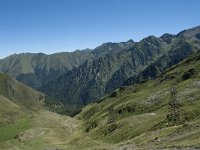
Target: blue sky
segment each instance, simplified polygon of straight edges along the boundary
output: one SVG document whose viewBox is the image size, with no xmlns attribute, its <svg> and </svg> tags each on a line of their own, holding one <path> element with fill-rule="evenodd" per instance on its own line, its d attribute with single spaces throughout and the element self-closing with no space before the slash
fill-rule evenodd
<svg viewBox="0 0 200 150">
<path fill-rule="evenodd" d="M 200 25 L 200 0 L 120 0 L 0 0 L 0 59 L 14 53 L 29 52 L 41 52 L 49 54 L 51 53 L 63 51 L 72 51 L 78 49 L 93 48 L 105 42 L 116 42 L 131 40 L 138 41 L 149 35 L 161 36 L 165 32 L 175 34 L 184 29 Z"/>
</svg>

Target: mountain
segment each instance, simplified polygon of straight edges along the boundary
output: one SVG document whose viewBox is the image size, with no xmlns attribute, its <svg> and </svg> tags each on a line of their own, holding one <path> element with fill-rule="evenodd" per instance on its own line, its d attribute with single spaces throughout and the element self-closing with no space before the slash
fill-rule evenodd
<svg viewBox="0 0 200 150">
<path fill-rule="evenodd" d="M 19 81 L 27 85 L 39 90 L 56 99 L 68 105 L 68 104 L 74 107 L 80 107 L 96 101 L 103 96 L 122 86 L 124 86 L 140 82 L 149 79 L 154 78 L 170 67 L 178 63 L 186 58 L 194 52 L 200 50 L 200 26 L 179 32 L 177 35 L 165 34 L 159 37 L 151 36 L 145 38 L 139 42 L 134 42 L 132 39 L 126 42 L 114 43 L 109 42 L 101 45 L 92 50 L 88 49 L 81 51 L 77 51 L 70 53 L 58 53 L 50 55 L 41 54 L 32 54 L 28 53 L 15 55 L 10 56 L 4 59 L 0 60 L 0 71 L 5 72 L 14 77 Z"/>
<path fill-rule="evenodd" d="M 155 80 L 147 80 L 142 83 L 122 87 L 117 89 L 111 94 L 103 98 L 97 103 L 86 106 L 80 114 L 76 116 L 76 118 L 83 121 L 83 130 L 85 130 L 85 134 L 93 139 L 99 140 L 106 143 L 102 144 L 109 147 L 112 143 L 112 147 L 106 149 L 114 149 L 118 150 L 125 149 L 199 149 L 200 143 L 199 139 L 200 137 L 200 128 L 199 124 L 200 120 L 199 116 L 200 112 L 200 52 L 194 52 L 190 57 L 163 72 Z M 179 117 L 178 121 L 174 122 L 167 118 L 171 112 L 170 100 L 172 99 L 171 91 L 172 87 L 176 89 L 175 97 L 178 102 L 180 107 L 176 107 L 179 111 Z"/>
<path fill-rule="evenodd" d="M 82 51 L 78 50 L 74 52 L 67 52 L 57 53 L 50 55 L 48 55 L 41 53 L 36 54 L 30 53 L 15 54 L 8 57 L 4 59 L 0 60 L 0 71 L 3 72 L 7 73 L 12 76 L 16 78 L 19 81 L 36 89 L 40 87 L 44 84 L 50 81 L 55 80 L 61 75 L 77 67 L 84 62 L 93 58 L 93 54 L 88 50 L 84 50 Z"/>
<path fill-rule="evenodd" d="M 14 103 L 24 108 L 31 110 L 38 110 L 43 108 L 44 106 L 45 108 L 45 94 L 36 91 L 20 83 L 13 78 L 9 76 L 4 73 L 0 73 L 0 95 L 4 97 L 6 99 L 8 99 Z"/>
<path fill-rule="evenodd" d="M 66 104 L 64 105 L 60 102 L 54 98 L 47 95 L 41 92 L 35 90 L 17 81 L 17 80 L 10 76 L 4 73 L 0 73 L 0 96 L 4 97 L 3 98 L 3 99 L 7 99 L 13 103 L 28 111 L 48 110 L 51 111 L 56 112 L 60 114 L 67 114 L 72 115 L 72 116 L 76 114 L 78 110 Z"/>
<path fill-rule="evenodd" d="M 200 115 L 200 52 L 193 52 L 190 56 L 174 66 L 167 69 L 154 79 L 146 80 L 141 83 L 120 87 L 97 102 L 84 107 L 82 112 L 73 118 L 64 115 L 60 115 L 43 109 L 45 107 L 38 107 L 39 109 L 27 108 L 24 104 L 25 100 L 21 103 L 17 96 L 12 96 L 9 100 L 10 88 L 5 88 L 5 85 L 14 82 L 12 87 L 22 95 L 26 95 L 26 100 L 29 104 L 29 99 L 37 101 L 37 97 L 32 99 L 33 95 L 40 95 L 41 93 L 31 89 L 17 82 L 17 81 L 5 74 L 1 74 L 0 79 L 1 83 L 0 104 L 0 149 L 5 150 L 9 149 L 12 150 L 16 149 L 25 150 L 66 150 L 70 149 L 75 150 L 84 149 L 93 150 L 95 149 L 100 150 L 104 149 L 108 150 L 137 149 L 199 149 L 200 141 L 200 129 L 199 125 L 200 121 L 199 115 Z M 168 117 L 172 110 L 170 100 L 175 98 L 180 106 L 176 108 L 179 110 L 179 118 L 175 123 Z M 176 89 L 174 97 L 171 96 L 171 88 Z M 26 87 L 26 90 L 21 91 L 21 86 Z"/>
<path fill-rule="evenodd" d="M 139 42 L 128 41 L 124 43 L 110 43 L 104 44 L 96 49 L 93 50 L 93 53 L 102 54 L 97 58 L 85 62 L 78 67 L 66 73 L 57 79 L 44 85 L 41 90 L 46 93 L 52 96 L 62 100 L 72 105 L 79 106 L 86 105 L 89 103 L 97 101 L 101 97 L 111 92 L 117 88 L 121 86 L 127 85 L 139 82 L 148 79 L 154 78 L 168 68 L 178 63 L 186 58 L 191 54 L 196 51 L 200 51 L 200 39 L 198 38 L 200 33 L 200 26 L 187 30 L 185 30 L 176 35 L 165 34 L 158 38 L 153 36 L 145 38 Z"/>
<path fill-rule="evenodd" d="M 20 83 L 11 77 L 3 73 L 0 73 L 0 149 L 5 150 L 9 149 L 11 150 L 18 149 L 23 150 L 30 149 L 28 150 L 43 149 L 52 149 L 65 140 L 70 137 L 70 136 L 76 128 L 78 123 L 77 120 L 67 116 L 62 116 L 58 114 L 51 112 L 47 111 L 48 107 L 46 105 L 47 97 L 42 93 L 34 90 Z M 53 140 L 53 142 L 50 141 Z"/>
</svg>

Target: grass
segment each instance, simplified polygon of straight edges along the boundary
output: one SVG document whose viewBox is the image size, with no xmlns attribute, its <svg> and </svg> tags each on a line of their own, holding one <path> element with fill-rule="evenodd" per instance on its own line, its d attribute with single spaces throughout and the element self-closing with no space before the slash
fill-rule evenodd
<svg viewBox="0 0 200 150">
<path fill-rule="evenodd" d="M 123 89 L 117 89 L 115 95 L 109 96 L 109 95 L 97 103 L 91 104 L 85 107 L 81 113 L 74 118 L 72 118 L 47 111 L 43 111 L 25 112 L 20 106 L 16 105 L 5 98 L 0 97 L 0 104 L 6 106 L 0 108 L 2 112 L 0 116 L 0 122 L 3 122 L 14 114 L 22 114 L 16 116 L 16 120 L 8 126 L 5 124 L 0 126 L 0 149 L 20 149 L 24 150 L 28 149 L 33 150 L 35 149 L 42 150 L 46 148 L 59 148 L 65 150 L 71 149 L 74 150 L 86 149 L 91 150 L 95 149 L 99 150 L 124 149 L 131 147 L 142 149 L 180 148 L 194 148 L 200 146 L 200 125 L 200 110 L 200 62 L 199 60 L 200 54 L 194 54 L 192 57 L 162 73 L 157 79 L 147 81 L 143 83 L 126 87 Z M 170 110 L 169 109 L 168 103 L 170 96 L 170 89 L 171 85 L 175 85 L 177 89 L 177 98 L 181 105 L 181 121 L 176 125 L 172 125 L 167 122 L 166 117 Z M 186 75 L 190 69 L 195 69 L 195 74 L 188 76 Z"/>
<path fill-rule="evenodd" d="M 171 68 L 162 74 L 155 80 L 150 80 L 141 84 L 130 86 L 121 91 L 117 90 L 118 91 L 115 97 L 107 97 L 99 103 L 91 105 L 83 109 L 82 113 L 77 116 L 77 119 L 84 120 L 83 127 L 85 128 L 90 127 L 92 123 L 96 122 L 97 126 L 88 133 L 87 134 L 96 139 L 101 140 L 107 143 L 111 143 L 116 144 L 121 142 L 123 143 L 129 141 L 135 145 L 141 146 L 148 145 L 157 147 L 162 146 L 160 147 L 179 146 L 185 146 L 182 144 L 176 144 L 170 138 L 182 141 L 190 141 L 190 144 L 186 144 L 186 146 L 197 146 L 200 143 L 196 142 L 200 139 L 200 137 L 197 131 L 190 136 L 198 139 L 194 139 L 194 143 L 188 138 L 191 137 L 183 134 L 183 137 L 171 134 L 175 132 L 180 127 L 173 126 L 169 126 L 167 122 L 166 117 L 169 112 L 168 103 L 170 96 L 169 92 L 171 85 L 175 85 L 178 93 L 177 97 L 181 104 L 181 111 L 182 117 L 180 122 L 180 126 L 185 124 L 187 122 L 191 123 L 196 120 L 199 121 L 200 99 L 200 76 L 199 78 L 200 66 L 199 55 L 194 54 L 191 58 Z M 196 72 L 190 76 L 186 76 L 187 72 L 192 69 Z M 165 137 L 167 142 L 158 142 L 158 139 Z M 112 117 L 112 123 L 108 124 L 108 120 Z M 190 132 L 185 129 L 187 134 Z"/>
<path fill-rule="evenodd" d="M 21 118 L 21 119 L 16 121 L 13 125 L 9 125 L 6 127 L 0 128 L 0 142 L 15 138 L 17 135 L 18 134 L 23 131 L 29 129 L 31 126 L 28 119 L 26 118 Z"/>
</svg>

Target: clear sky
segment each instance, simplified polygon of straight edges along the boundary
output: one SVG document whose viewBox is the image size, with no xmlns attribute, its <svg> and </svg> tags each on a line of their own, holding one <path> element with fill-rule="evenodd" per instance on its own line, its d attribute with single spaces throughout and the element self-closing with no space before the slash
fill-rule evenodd
<svg viewBox="0 0 200 150">
<path fill-rule="evenodd" d="M 13 53 L 30 52 L 35 52 L 51 53 L 63 51 L 72 51 L 78 49 L 93 48 L 105 42 L 116 42 L 131 40 L 138 41 L 149 35 L 161 36 L 165 32 L 175 34 L 181 30 L 200 25 L 200 0 L 0 0 L 0 59 Z"/>
</svg>

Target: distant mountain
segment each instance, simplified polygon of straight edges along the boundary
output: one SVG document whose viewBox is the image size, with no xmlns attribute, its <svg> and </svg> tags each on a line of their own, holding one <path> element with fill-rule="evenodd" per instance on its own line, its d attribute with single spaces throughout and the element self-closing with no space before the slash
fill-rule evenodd
<svg viewBox="0 0 200 150">
<path fill-rule="evenodd" d="M 57 53 L 50 55 L 48 55 L 41 53 L 36 54 L 30 53 L 15 54 L 8 57 L 4 59 L 0 60 L 0 71 L 7 73 L 12 76 L 16 78 L 19 81 L 34 88 L 38 88 L 42 86 L 44 84 L 50 81 L 55 80 L 61 75 L 77 67 L 84 62 L 93 58 L 93 55 L 90 50 L 86 50 L 80 51 L 78 50 L 74 52 L 67 52 Z"/>
<path fill-rule="evenodd" d="M 179 32 L 177 35 L 164 34 L 160 37 L 150 36 L 145 38 L 139 42 L 134 42 L 132 39 L 126 42 L 114 43 L 105 43 L 92 50 L 89 49 L 81 51 L 77 51 L 70 53 L 59 53 L 50 55 L 40 54 L 32 54 L 24 53 L 26 54 L 13 55 L 4 59 L 0 60 L 0 71 L 8 73 L 17 79 L 17 80 L 42 91 L 51 96 L 64 102 L 74 106 L 81 106 L 96 101 L 101 97 L 111 92 L 120 86 L 129 85 L 149 79 L 154 78 L 168 68 L 178 63 L 196 51 L 200 51 L 200 26 Z"/>
<path fill-rule="evenodd" d="M 87 135 L 91 136 L 91 139 L 100 140 L 106 142 L 105 147 L 111 143 L 117 144 L 117 148 L 107 148 L 117 150 L 128 149 L 154 149 L 158 150 L 165 149 L 199 149 L 200 140 L 200 128 L 199 124 L 200 120 L 200 64 L 200 50 L 199 52 L 195 52 L 190 56 L 181 62 L 165 71 L 153 80 L 146 80 L 145 82 L 116 89 L 113 93 L 103 98 L 99 102 L 86 106 L 80 114 L 75 117 L 83 121 L 83 129 Z M 168 119 L 168 116 L 171 112 L 170 106 L 171 92 L 173 86 L 176 90 L 176 99 L 180 105 L 179 109 L 176 107 L 180 114 L 179 118 L 175 123 Z"/>
<path fill-rule="evenodd" d="M 61 149 L 63 150 L 86 149 L 90 150 L 99 149 L 115 150 L 130 149 L 198 149 L 200 142 L 200 93 L 200 51 L 192 54 L 181 62 L 163 71 L 159 76 L 152 80 L 148 80 L 133 85 L 120 87 L 97 102 L 84 107 L 82 112 L 73 118 L 64 115 L 60 115 L 49 111 L 43 110 L 43 101 L 40 97 L 45 95 L 18 82 L 14 79 L 0 72 L 0 149 L 5 150 L 9 149 L 32 150 L 38 149 L 41 150 L 52 150 Z M 172 87 L 176 88 L 175 99 L 180 105 L 178 109 L 179 118 L 175 123 L 168 117 L 173 111 L 170 106 L 171 94 Z"/>
<path fill-rule="evenodd" d="M 191 29 L 183 31 L 176 35 L 165 34 L 158 38 L 153 36 L 150 36 L 138 42 L 129 41 L 124 43 L 110 43 L 104 44 L 96 49 L 93 50 L 93 53 L 97 52 L 96 53 L 101 56 L 93 60 L 87 61 L 81 65 L 77 68 L 71 70 L 63 75 L 57 80 L 51 82 L 42 87 L 42 91 L 52 96 L 63 100 L 73 105 L 79 106 L 84 105 L 96 101 L 101 97 L 106 94 L 121 86 L 131 84 L 148 79 L 154 78 L 168 68 L 178 63 L 186 58 L 191 54 L 196 51 L 200 51 L 200 39 L 198 38 L 200 33 L 200 27 L 196 27 Z"/>
</svg>

